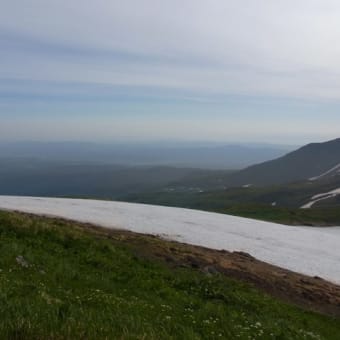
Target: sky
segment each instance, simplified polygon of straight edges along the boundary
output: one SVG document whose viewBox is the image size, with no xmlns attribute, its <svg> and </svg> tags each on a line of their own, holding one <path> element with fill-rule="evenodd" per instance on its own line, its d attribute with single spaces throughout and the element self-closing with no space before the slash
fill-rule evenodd
<svg viewBox="0 0 340 340">
<path fill-rule="evenodd" d="M 246 142 L 261 142 L 291 144 L 329 140 L 340 136 L 340 2 L 328 0 L 109 0 L 2 0 L 0 15 L 0 140 L 45 140 L 127 141 L 162 140 Z"/>
</svg>

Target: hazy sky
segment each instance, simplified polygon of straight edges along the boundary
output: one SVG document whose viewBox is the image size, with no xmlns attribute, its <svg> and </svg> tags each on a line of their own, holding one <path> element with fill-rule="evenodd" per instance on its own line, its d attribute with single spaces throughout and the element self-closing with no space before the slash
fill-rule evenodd
<svg viewBox="0 0 340 340">
<path fill-rule="evenodd" d="M 164 139 L 234 141 L 261 141 L 290 144 L 331 139 L 340 136 L 340 2 L 336 0 L 130 0 L 57 0 L 2 0 L 0 14 L 0 139 L 69 140 Z"/>
</svg>

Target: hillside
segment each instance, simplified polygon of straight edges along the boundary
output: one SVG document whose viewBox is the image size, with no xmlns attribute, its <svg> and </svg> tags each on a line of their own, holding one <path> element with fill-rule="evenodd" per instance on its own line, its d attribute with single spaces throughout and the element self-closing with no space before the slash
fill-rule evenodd
<svg viewBox="0 0 340 340">
<path fill-rule="evenodd" d="M 230 176 L 226 179 L 226 184 L 233 186 L 252 185 L 261 185 L 259 186 L 287 183 L 309 179 L 316 180 L 326 175 L 327 176 L 337 175 L 340 163 L 340 138 L 323 143 L 315 143 L 309 144 L 280 158 L 270 161 L 249 167 Z"/>
<path fill-rule="evenodd" d="M 171 186 L 158 191 L 140 193 L 123 196 L 121 200 L 125 201 L 188 208 L 217 212 L 293 225 L 312 225 L 316 226 L 335 225 L 340 225 L 340 193 L 338 189 L 340 188 L 340 176 L 326 176 L 314 181 L 310 180 L 281 185 L 259 187 L 253 186 L 229 188 L 217 190 L 215 186 L 210 189 L 196 183 L 195 190 L 187 190 L 182 186 Z M 313 202 L 308 210 L 300 208 L 309 204 Z M 220 181 L 215 177 L 215 185 Z M 211 177 L 209 182 L 205 183 L 212 183 Z"/>
<path fill-rule="evenodd" d="M 180 179 L 171 183 L 169 188 L 182 191 L 190 191 L 190 188 L 197 188 L 205 190 L 222 190 L 235 187 L 248 187 L 252 186 L 259 187 L 267 187 L 275 185 L 285 185 L 297 182 L 306 182 L 332 181 L 340 178 L 340 138 L 334 140 L 322 143 L 313 143 L 302 147 L 279 158 L 250 166 L 242 170 L 236 171 L 229 173 L 221 171 L 208 174 L 201 178 L 190 178 Z"/>
<path fill-rule="evenodd" d="M 340 338 L 339 311 L 340 292 L 338 287 L 317 278 L 309 278 L 258 263 L 246 254 L 230 254 L 226 252 L 215 252 L 161 240 L 157 238 L 119 231 L 110 231 L 76 223 L 0 211 L 0 247 L 2 255 L 0 259 L 0 315 L 0 338 L 5 339 L 105 339 L 109 338 L 130 339 L 263 339 L 336 339 Z M 324 315 L 306 311 L 308 309 L 320 310 Z M 294 307 L 291 303 L 300 304 L 300 308 Z M 244 281 L 253 282 L 252 286 Z"/>
</svg>

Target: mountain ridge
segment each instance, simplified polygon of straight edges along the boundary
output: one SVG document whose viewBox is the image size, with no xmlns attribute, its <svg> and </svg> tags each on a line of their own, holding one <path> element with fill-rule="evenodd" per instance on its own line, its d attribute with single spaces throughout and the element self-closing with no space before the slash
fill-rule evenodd
<svg viewBox="0 0 340 340">
<path fill-rule="evenodd" d="M 249 185 L 268 185 L 289 183 L 318 177 L 319 176 L 340 164 L 340 138 L 321 143 L 310 143 L 296 150 L 276 159 L 253 165 L 227 177 L 227 184 L 232 186 Z"/>
</svg>

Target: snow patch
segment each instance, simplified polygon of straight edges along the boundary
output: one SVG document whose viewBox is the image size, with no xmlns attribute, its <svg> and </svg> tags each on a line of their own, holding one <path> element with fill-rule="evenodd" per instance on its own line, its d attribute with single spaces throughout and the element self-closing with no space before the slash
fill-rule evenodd
<svg viewBox="0 0 340 340">
<path fill-rule="evenodd" d="M 338 195 L 340 195 L 340 188 L 333 190 L 326 193 L 323 193 L 315 195 L 311 198 L 311 201 L 301 207 L 301 209 L 307 209 L 311 208 L 314 204 L 320 201 L 335 197 Z"/>
<path fill-rule="evenodd" d="M 261 260 L 278 266 L 309 275 L 322 277 L 336 283 L 340 283 L 340 227 L 326 228 L 295 227 L 226 215 L 195 210 L 118 202 L 72 199 L 0 196 L 0 208 L 57 217 L 61 217 L 82 222 L 86 222 L 109 228 L 129 230 L 135 232 L 158 235 L 174 240 L 215 249 L 223 249 L 231 251 L 244 251 Z"/>
<path fill-rule="evenodd" d="M 340 173 L 340 163 L 338 164 L 334 167 L 325 172 L 318 176 L 309 178 L 309 181 L 315 181 L 335 171 L 338 173 L 339 171 Z"/>
</svg>

